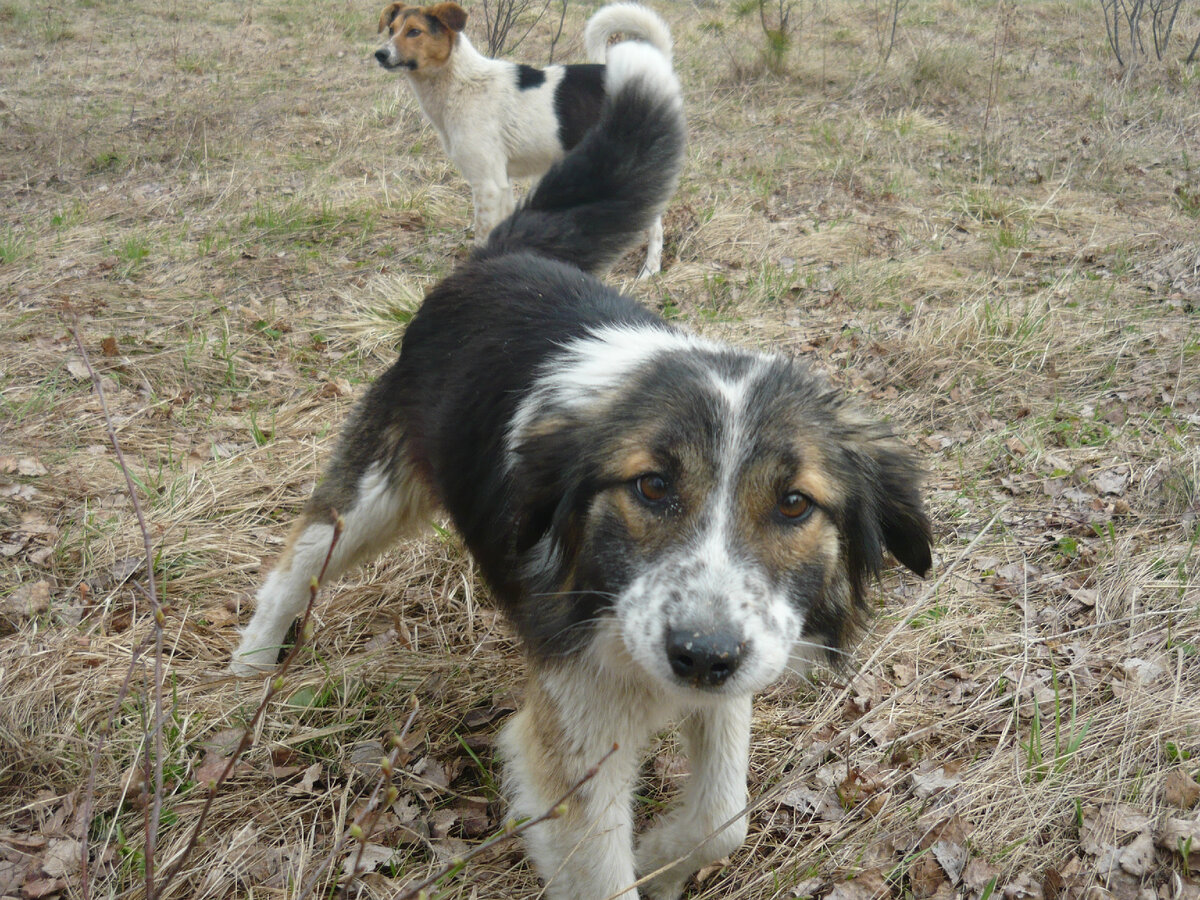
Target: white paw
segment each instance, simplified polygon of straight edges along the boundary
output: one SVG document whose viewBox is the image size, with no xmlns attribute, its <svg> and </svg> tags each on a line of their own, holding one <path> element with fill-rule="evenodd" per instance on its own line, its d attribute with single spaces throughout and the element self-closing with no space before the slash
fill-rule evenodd
<svg viewBox="0 0 1200 900">
<path fill-rule="evenodd" d="M 247 647 L 244 643 L 233 655 L 229 665 L 229 672 L 238 677 L 247 677 L 260 676 L 273 671 L 276 667 L 277 647 Z"/>
<path fill-rule="evenodd" d="M 642 885 L 641 890 L 642 896 L 648 900 L 677 900 L 682 894 L 686 880 L 675 875 L 675 870 L 670 870 Z"/>
</svg>

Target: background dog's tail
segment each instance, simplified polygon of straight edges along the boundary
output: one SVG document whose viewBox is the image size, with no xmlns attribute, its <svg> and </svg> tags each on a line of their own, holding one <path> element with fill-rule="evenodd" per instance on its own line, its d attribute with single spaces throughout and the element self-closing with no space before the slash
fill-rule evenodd
<svg viewBox="0 0 1200 900">
<path fill-rule="evenodd" d="M 487 245 L 475 253 L 478 259 L 526 250 L 570 263 L 588 272 L 599 273 L 614 263 L 660 214 L 675 189 L 683 161 L 686 139 L 680 84 L 668 60 L 653 46 L 639 42 L 625 42 L 612 47 L 605 73 L 605 100 L 598 122 L 565 158 L 550 169 L 528 196 L 522 206 L 491 232 Z"/>
<path fill-rule="evenodd" d="M 672 54 L 672 40 L 669 28 L 663 19 L 649 9 L 637 3 L 618 3 L 603 7 L 592 16 L 585 27 L 584 42 L 588 56 L 593 63 L 605 63 L 609 41 L 615 35 L 620 35 L 626 40 L 638 40 L 647 42 L 656 48 L 670 61 Z"/>
</svg>

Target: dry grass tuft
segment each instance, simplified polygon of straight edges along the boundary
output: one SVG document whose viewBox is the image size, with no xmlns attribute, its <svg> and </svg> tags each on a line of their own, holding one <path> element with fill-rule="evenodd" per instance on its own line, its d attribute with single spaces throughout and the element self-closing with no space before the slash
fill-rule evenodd
<svg viewBox="0 0 1200 900">
<path fill-rule="evenodd" d="M 714 7 L 658 6 L 674 26 L 692 133 L 687 173 L 666 218 L 666 271 L 650 285 L 634 284 L 636 251 L 612 275 L 665 315 L 705 334 L 797 352 L 888 416 L 927 459 L 939 562 L 927 584 L 889 572 L 875 628 L 844 673 L 821 672 L 774 688 L 757 705 L 749 845 L 690 887 L 693 898 L 1039 896 L 1197 897 L 1200 742 L 1200 377 L 1200 241 L 1197 237 L 1198 70 L 1172 65 L 1121 78 L 1109 60 L 1097 11 L 1075 2 L 988 3 L 911 0 L 887 64 L 862 5 L 826 0 L 806 23 L 778 78 L 765 73 L 756 25 Z M 467 253 L 468 192 L 403 86 L 370 63 L 375 12 L 341 3 L 88 1 L 69 14 L 25 0 L 0 0 L 0 210 L 0 875 L 0 896 L 80 896 L 72 819 L 132 649 L 151 631 L 140 533 L 69 325 L 77 315 L 144 505 L 166 618 L 167 697 L 159 868 L 184 846 L 209 778 L 255 710 L 262 688 L 224 675 L 237 624 L 361 387 L 387 363 L 421 294 Z M 521 690 L 519 653 L 455 536 L 435 531 L 325 591 L 316 631 L 214 807 L 202 844 L 168 894 L 179 897 L 294 896 L 371 796 L 383 747 L 417 697 L 421 710 L 404 742 L 398 797 L 370 837 L 369 872 L 344 893 L 389 898 L 501 827 L 490 740 Z M 94 897 L 141 897 L 145 793 L 133 767 L 147 727 L 146 674 L 141 669 L 99 758 L 95 816 L 87 824 Z M 446 885 L 446 896 L 534 896 L 537 885 L 517 850 L 500 846 Z M 646 769 L 639 815 L 648 819 L 673 790 L 682 766 L 668 735 Z M 577 59 L 581 9 L 568 17 L 566 53 Z"/>
</svg>

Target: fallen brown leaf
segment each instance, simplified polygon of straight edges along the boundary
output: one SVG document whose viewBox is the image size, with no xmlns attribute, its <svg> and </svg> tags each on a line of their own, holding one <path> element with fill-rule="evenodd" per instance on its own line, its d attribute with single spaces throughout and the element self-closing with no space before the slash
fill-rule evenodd
<svg viewBox="0 0 1200 900">
<path fill-rule="evenodd" d="M 37 900 L 62 890 L 66 884 L 65 880 L 58 878 L 48 878 L 44 879 L 27 880 L 21 888 L 22 895 L 30 900 Z"/>
<path fill-rule="evenodd" d="M 82 854 L 82 846 L 78 840 L 70 839 L 52 839 L 41 863 L 42 870 L 49 878 L 62 878 L 72 875 L 79 870 Z"/>
<path fill-rule="evenodd" d="M 1168 774 L 1164 786 L 1164 799 L 1166 803 L 1182 809 L 1189 809 L 1200 802 L 1200 784 L 1191 776 L 1181 769 L 1175 769 Z"/>
<path fill-rule="evenodd" d="M 1193 868 L 1200 867 L 1200 822 L 1172 817 L 1168 817 L 1164 822 L 1158 837 L 1158 846 L 1182 857 L 1186 854 L 1186 863 Z"/>
</svg>

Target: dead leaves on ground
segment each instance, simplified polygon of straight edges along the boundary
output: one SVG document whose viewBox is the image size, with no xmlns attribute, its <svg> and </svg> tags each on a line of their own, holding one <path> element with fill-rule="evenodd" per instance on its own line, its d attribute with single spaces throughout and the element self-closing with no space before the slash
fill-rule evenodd
<svg viewBox="0 0 1200 900">
<path fill-rule="evenodd" d="M 947 708 L 946 730 L 956 729 L 948 711 L 983 694 L 995 693 L 999 685 L 982 685 L 964 671 L 921 674 L 917 665 L 899 661 L 892 665 L 893 680 L 862 673 L 850 682 L 842 732 L 830 726 L 816 736 L 796 776 L 786 779 L 769 806 L 755 816 L 755 826 L 776 840 L 802 843 L 855 841 L 855 861 L 839 878 L 807 878 L 785 896 L 828 900 L 882 900 L 1004 897 L 1008 900 L 1177 900 L 1200 900 L 1200 771 L 1186 749 L 1168 748 L 1180 762 L 1156 785 L 1147 784 L 1143 804 L 1074 801 L 1064 793 L 1060 813 L 1039 832 L 1022 837 L 1021 844 L 1063 847 L 1061 861 L 1035 869 L 1011 869 L 986 835 L 976 833 L 986 755 L 973 757 L 969 738 L 956 745 L 964 754 L 955 760 L 908 753 L 904 732 L 867 714 L 895 695 L 897 688 L 920 687 L 926 704 Z M 1048 666 L 1004 673 L 999 715 L 977 735 L 986 751 L 1006 724 L 1022 723 L 1008 735 L 1017 766 L 1030 786 L 1057 775 L 1061 759 L 1033 759 L 1029 735 L 1039 710 L 1052 722 L 1058 670 Z M 1099 662 L 1076 657 L 1074 673 L 1083 678 L 1081 667 L 1094 665 L 1091 676 L 1111 691 L 1138 691 L 1169 675 L 1160 662 L 1131 656 Z M 875 744 L 865 756 L 873 762 L 858 766 L 844 761 L 851 744 L 861 736 Z"/>
</svg>

